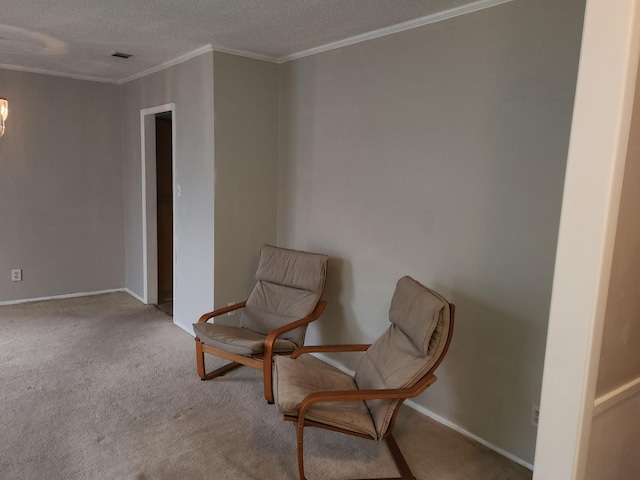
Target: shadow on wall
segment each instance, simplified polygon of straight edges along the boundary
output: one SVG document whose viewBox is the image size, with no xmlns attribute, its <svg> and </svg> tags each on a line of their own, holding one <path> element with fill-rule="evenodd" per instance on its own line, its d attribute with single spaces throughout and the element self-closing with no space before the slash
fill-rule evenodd
<svg viewBox="0 0 640 480">
<path fill-rule="evenodd" d="M 245 300 L 249 298 L 248 297 L 253 290 L 256 285 L 256 276 L 259 264 L 260 250 L 258 250 L 251 258 L 250 268 L 247 276 L 246 277 L 245 290 L 247 293 Z"/>
<path fill-rule="evenodd" d="M 333 344 L 356 343 L 366 343 L 368 336 L 359 327 L 359 322 L 355 321 L 353 308 L 354 298 L 354 283 L 351 263 L 344 259 L 329 254 L 328 273 L 323 299 L 327 302 L 327 306 L 321 318 L 314 325 L 310 337 L 308 336 L 307 344 Z M 361 354 L 351 354 L 331 354 L 330 358 L 339 362 L 354 371 Z"/>
<path fill-rule="evenodd" d="M 539 402 L 541 375 L 541 366 L 528 364 L 526 359 L 541 348 L 537 343 L 535 329 L 524 313 L 521 317 L 516 313 L 497 308 L 483 299 L 469 295 L 467 289 L 453 290 L 437 284 L 434 290 L 447 292 L 448 300 L 456 305 L 455 327 L 450 351 L 439 369 L 439 384 L 436 388 L 443 390 L 437 397 L 446 399 L 446 403 L 428 406 L 446 418 L 456 418 L 458 425 L 472 433 L 481 432 L 486 440 L 495 445 L 513 445 L 512 449 L 520 453 L 528 448 L 522 441 L 535 443 L 536 429 L 530 422 L 530 411 L 524 407 Z M 513 423 L 513 418 L 520 419 L 516 429 Z M 433 398 L 433 403 L 438 403 L 438 399 Z"/>
</svg>

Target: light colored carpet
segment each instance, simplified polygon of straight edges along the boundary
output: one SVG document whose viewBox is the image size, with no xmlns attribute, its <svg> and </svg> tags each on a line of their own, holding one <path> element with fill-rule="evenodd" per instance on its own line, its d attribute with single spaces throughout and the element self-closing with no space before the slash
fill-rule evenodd
<svg viewBox="0 0 640 480">
<path fill-rule="evenodd" d="M 152 306 L 144 306 L 123 292 L 111 294 L 0 307 L 0 479 L 133 479 L 137 480 L 212 479 L 297 479 L 295 436 L 293 424 L 284 422 L 275 407 L 267 405 L 262 396 L 259 371 L 243 367 L 213 381 L 201 382 L 196 374 L 193 338 L 172 324 L 169 317 Z M 531 479 L 530 471 L 404 406 L 394 433 L 418 479 Z M 305 429 L 307 476 L 311 479 L 365 477 L 396 474 L 386 445 L 315 429 Z M 214 360 L 209 363 L 210 368 L 223 364 Z"/>
</svg>

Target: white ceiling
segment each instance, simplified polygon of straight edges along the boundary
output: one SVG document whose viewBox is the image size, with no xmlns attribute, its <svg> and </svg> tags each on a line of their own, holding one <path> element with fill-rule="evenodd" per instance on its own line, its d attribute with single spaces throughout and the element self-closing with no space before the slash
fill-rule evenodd
<svg viewBox="0 0 640 480">
<path fill-rule="evenodd" d="M 326 48 L 367 38 L 506 2 L 511 0 L 0 0 L 0 67 L 11 68 L 119 83 L 182 58 L 211 49 L 236 53 L 272 61 L 281 62 Z M 116 51 L 134 54 L 133 58 L 126 60 L 110 57 Z M 373 31 L 369 36 L 357 37 Z"/>
</svg>

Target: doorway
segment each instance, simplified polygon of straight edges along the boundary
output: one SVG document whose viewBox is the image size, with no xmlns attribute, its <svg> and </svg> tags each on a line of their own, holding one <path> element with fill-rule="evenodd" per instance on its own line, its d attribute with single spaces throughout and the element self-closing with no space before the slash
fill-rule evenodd
<svg viewBox="0 0 640 480">
<path fill-rule="evenodd" d="M 175 219 L 174 208 L 176 191 L 175 184 L 175 104 L 169 104 L 141 110 L 141 138 L 142 194 L 143 275 L 144 303 L 156 305 L 167 314 L 172 315 L 176 296 L 176 256 Z"/>
<path fill-rule="evenodd" d="M 157 305 L 159 309 L 172 316 L 173 312 L 173 194 L 172 151 L 172 118 L 171 111 L 155 115 L 156 163 L 157 239 L 157 284 L 158 294 Z"/>
</svg>

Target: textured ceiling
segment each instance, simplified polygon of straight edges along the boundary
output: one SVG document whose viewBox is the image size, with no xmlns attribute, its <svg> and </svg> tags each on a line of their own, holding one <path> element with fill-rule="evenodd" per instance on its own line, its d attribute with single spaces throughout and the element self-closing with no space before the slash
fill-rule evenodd
<svg viewBox="0 0 640 480">
<path fill-rule="evenodd" d="M 112 81 L 121 81 L 207 46 L 224 51 L 235 51 L 280 61 L 298 53 L 386 27 L 473 4 L 501 3 L 506 0 L 212 0 L 0 0 L 0 66 Z M 135 56 L 127 61 L 110 57 L 114 51 L 130 53 Z"/>
</svg>

